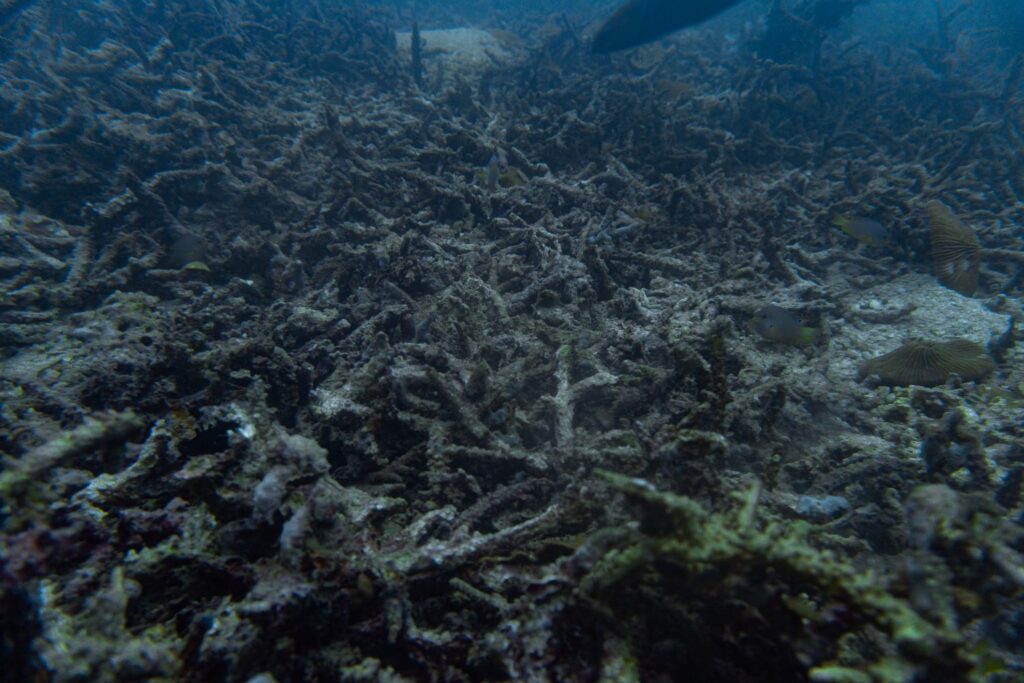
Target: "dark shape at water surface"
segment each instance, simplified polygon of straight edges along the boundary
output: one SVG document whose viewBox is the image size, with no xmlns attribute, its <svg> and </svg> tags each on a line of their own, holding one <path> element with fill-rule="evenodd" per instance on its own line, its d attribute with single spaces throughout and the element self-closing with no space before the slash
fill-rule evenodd
<svg viewBox="0 0 1024 683">
<path fill-rule="evenodd" d="M 860 374 L 862 378 L 871 375 L 879 375 L 883 384 L 898 386 L 920 385 L 925 386 L 941 385 L 954 373 L 966 380 L 984 379 L 996 366 L 982 345 L 968 340 L 958 338 L 945 341 L 931 341 L 913 340 L 884 355 L 869 360 L 861 365 Z"/>
<path fill-rule="evenodd" d="M 932 201 L 927 204 L 926 209 L 929 221 L 932 252 L 936 274 L 942 284 L 966 296 L 972 296 L 978 288 L 978 274 L 981 256 L 981 246 L 973 231 L 965 225 L 943 204 L 937 201 Z"/>
<path fill-rule="evenodd" d="M 630 0 L 616 11 L 599 29 L 593 41 L 592 47 L 594 52 L 605 53 L 626 49 L 647 43 L 680 29 L 702 22 L 736 4 L 740 0 Z"/>
<path fill-rule="evenodd" d="M 807 7 L 807 18 L 813 25 L 826 30 L 832 29 L 839 25 L 859 5 L 866 0 L 818 0 Z"/>
</svg>

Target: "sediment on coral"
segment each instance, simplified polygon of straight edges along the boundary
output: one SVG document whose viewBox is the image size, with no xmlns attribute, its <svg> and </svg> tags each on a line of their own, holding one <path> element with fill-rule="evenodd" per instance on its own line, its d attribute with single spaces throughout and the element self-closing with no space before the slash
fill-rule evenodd
<svg viewBox="0 0 1024 683">
<path fill-rule="evenodd" d="M 0 119 L 0 397 L 0 601 L 34 614 L 2 629 L 25 677 L 276 680 L 659 680 L 698 670 L 705 680 L 903 680 L 898 675 L 977 681 L 984 666 L 1019 674 L 1011 644 L 986 635 L 1019 619 L 1019 533 L 1024 353 L 1007 318 L 1021 317 L 1022 269 L 1014 259 L 982 260 L 973 299 L 939 286 L 931 275 L 926 208 L 935 199 L 978 230 L 986 251 L 1021 251 L 1020 60 L 988 83 L 951 47 L 933 73 L 934 51 L 881 51 L 821 34 L 799 51 L 769 55 L 701 29 L 623 56 L 593 57 L 586 46 L 593 8 L 542 22 L 535 7 L 509 20 L 516 59 L 452 74 L 459 62 L 423 49 L 415 69 L 395 33 L 456 20 L 427 2 L 419 16 L 344 2 L 111 2 L 85 7 L 31 2 L 0 15 L 0 99 L 9 115 Z M 983 385 L 953 380 L 933 389 L 859 385 L 857 366 L 923 331 L 984 346 L 997 332 L 1000 362 Z M 750 332 L 749 321 L 768 303 L 822 324 L 812 345 L 775 345 Z M 895 245 L 881 252 L 830 227 L 835 214 L 868 215 L 889 227 Z M 956 500 L 958 515 L 932 519 L 933 500 Z M 734 490 L 760 491 L 736 503 Z"/>
</svg>

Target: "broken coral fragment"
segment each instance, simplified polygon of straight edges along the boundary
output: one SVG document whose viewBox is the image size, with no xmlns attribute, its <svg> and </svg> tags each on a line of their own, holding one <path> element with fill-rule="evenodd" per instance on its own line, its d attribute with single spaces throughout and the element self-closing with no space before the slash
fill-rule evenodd
<svg viewBox="0 0 1024 683">
<path fill-rule="evenodd" d="M 797 502 L 796 511 L 798 515 L 813 522 L 822 523 L 838 518 L 849 511 L 851 506 L 848 500 L 844 496 L 829 495 L 823 496 L 801 495 Z"/>
</svg>

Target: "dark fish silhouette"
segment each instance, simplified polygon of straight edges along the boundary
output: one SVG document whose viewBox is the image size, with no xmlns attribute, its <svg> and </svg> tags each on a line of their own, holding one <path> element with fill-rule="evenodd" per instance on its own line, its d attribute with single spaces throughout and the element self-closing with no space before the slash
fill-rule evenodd
<svg viewBox="0 0 1024 683">
<path fill-rule="evenodd" d="M 803 320 L 792 312 L 776 305 L 770 304 L 761 308 L 750 322 L 750 329 L 769 341 L 785 344 L 801 346 L 817 343 L 821 336 L 821 329 L 805 326 Z"/>
<path fill-rule="evenodd" d="M 675 31 L 701 22 L 738 3 L 741 0 L 631 0 L 616 11 L 600 28 L 594 38 L 592 48 L 595 53 L 606 53 L 642 45 Z"/>
<path fill-rule="evenodd" d="M 835 225 L 851 236 L 863 243 L 876 247 L 884 247 L 892 244 L 892 235 L 888 229 L 876 221 L 865 217 L 851 216 L 838 216 L 832 221 Z"/>
</svg>

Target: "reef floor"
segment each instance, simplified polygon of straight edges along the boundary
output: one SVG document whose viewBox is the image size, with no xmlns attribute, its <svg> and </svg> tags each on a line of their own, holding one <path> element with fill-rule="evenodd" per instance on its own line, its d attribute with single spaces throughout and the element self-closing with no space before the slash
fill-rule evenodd
<svg viewBox="0 0 1024 683">
<path fill-rule="evenodd" d="M 698 30 L 622 55 L 595 58 L 586 47 L 590 26 L 527 16 L 506 31 L 445 28 L 444 16 L 425 16 L 418 48 L 401 16 L 345 3 L 111 2 L 73 10 L 58 3 L 12 3 L 0 11 L 0 246 L 0 655 L 8 680 L 437 681 L 1019 681 L 1023 606 L 1024 347 L 1019 346 L 1024 270 L 1021 64 L 996 50 L 969 58 L 952 46 L 880 51 L 822 33 L 799 49 L 766 36 Z M 928 203 L 941 202 L 976 235 L 977 290 L 969 296 L 943 285 L 933 265 Z M 974 342 L 983 370 L 933 344 L 899 368 L 942 380 L 895 387 L 863 364 L 913 340 Z M 861 244 L 832 224 L 840 215 L 870 215 L 892 233 L 886 246 Z M 797 344 L 759 332 L 755 319 L 769 303 L 786 309 L 803 331 Z"/>
</svg>

